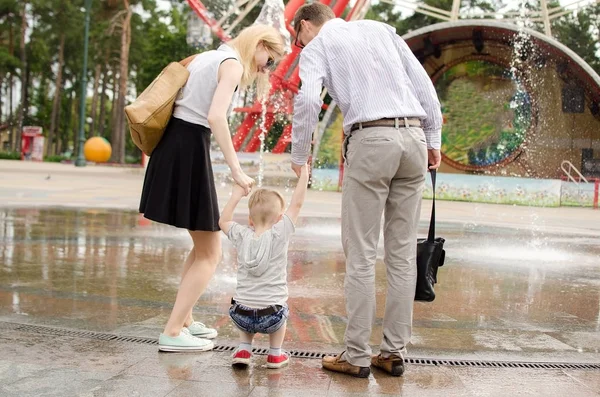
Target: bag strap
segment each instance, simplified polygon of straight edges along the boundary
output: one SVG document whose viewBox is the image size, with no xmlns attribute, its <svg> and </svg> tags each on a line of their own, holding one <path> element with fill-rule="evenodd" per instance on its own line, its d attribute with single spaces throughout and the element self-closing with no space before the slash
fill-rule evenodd
<svg viewBox="0 0 600 397">
<path fill-rule="evenodd" d="M 182 66 L 187 67 L 193 60 L 198 54 L 194 54 L 178 62 L 182 65 Z"/>
<path fill-rule="evenodd" d="M 432 182 L 433 200 L 432 205 L 432 209 L 429 230 L 427 242 L 434 242 L 435 238 L 435 202 L 436 180 L 436 170 L 432 170 L 430 171 Z"/>
</svg>

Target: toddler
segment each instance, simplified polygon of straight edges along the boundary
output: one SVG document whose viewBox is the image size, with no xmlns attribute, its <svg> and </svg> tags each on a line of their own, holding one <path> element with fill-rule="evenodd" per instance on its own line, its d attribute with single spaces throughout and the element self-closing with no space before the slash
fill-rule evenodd
<svg viewBox="0 0 600 397">
<path fill-rule="evenodd" d="M 240 331 L 241 342 L 233 355 L 232 366 L 248 367 L 252 356 L 252 342 L 256 333 L 269 334 L 270 350 L 267 359 L 267 368 L 281 368 L 289 363 L 289 354 L 281 350 L 285 334 L 288 315 L 287 262 L 288 245 L 306 195 L 308 180 L 308 165 L 302 168 L 301 174 L 291 200 L 289 207 L 285 211 L 285 202 L 281 194 L 276 191 L 267 189 L 258 189 L 249 198 L 249 226 L 244 226 L 232 221 L 234 209 L 246 193 L 239 185 L 234 185 L 232 194 L 221 215 L 219 225 L 237 250 L 238 267 L 236 292 L 229 311 L 232 321 Z"/>
</svg>

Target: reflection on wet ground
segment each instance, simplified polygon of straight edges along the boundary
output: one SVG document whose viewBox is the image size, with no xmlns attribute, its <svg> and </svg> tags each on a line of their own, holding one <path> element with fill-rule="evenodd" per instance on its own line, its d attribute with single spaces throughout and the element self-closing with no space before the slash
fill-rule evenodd
<svg viewBox="0 0 600 397">
<path fill-rule="evenodd" d="M 532 352 L 569 354 L 600 353 L 600 237 L 555 234 L 472 225 L 438 224 L 438 234 L 447 239 L 447 263 L 440 271 L 436 302 L 416 304 L 413 347 L 442 351 L 502 353 Z M 187 232 L 147 221 L 135 213 L 105 210 L 3 209 L 0 213 L 0 320 L 25 322 L 122 333 L 130 335 L 156 336 L 166 320 L 176 293 L 181 265 L 191 245 Z M 344 260 L 339 237 L 339 219 L 302 218 L 290 247 L 289 264 L 290 318 L 287 342 L 316 346 L 342 344 L 345 326 L 343 290 Z M 235 288 L 235 253 L 223 235 L 224 250 L 223 261 L 208 289 L 196 307 L 196 317 L 218 328 L 222 339 L 234 339 L 236 334 L 227 316 L 229 299 Z M 386 287 L 384 267 L 380 254 L 376 275 L 378 307 L 373 343 L 379 343 Z M 420 234 L 425 235 L 426 225 L 421 224 Z"/>
</svg>

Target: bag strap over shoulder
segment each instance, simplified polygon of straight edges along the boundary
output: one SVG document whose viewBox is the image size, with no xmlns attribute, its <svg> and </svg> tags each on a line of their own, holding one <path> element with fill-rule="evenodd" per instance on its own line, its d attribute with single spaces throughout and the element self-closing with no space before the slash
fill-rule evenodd
<svg viewBox="0 0 600 397">
<path fill-rule="evenodd" d="M 432 170 L 430 171 L 432 182 L 433 199 L 432 204 L 432 210 L 429 229 L 428 237 L 427 241 L 430 242 L 434 242 L 435 238 L 435 202 L 436 180 L 436 170 Z"/>
<path fill-rule="evenodd" d="M 187 67 L 193 60 L 198 54 L 194 54 L 178 62 L 182 65 L 182 66 Z"/>
</svg>

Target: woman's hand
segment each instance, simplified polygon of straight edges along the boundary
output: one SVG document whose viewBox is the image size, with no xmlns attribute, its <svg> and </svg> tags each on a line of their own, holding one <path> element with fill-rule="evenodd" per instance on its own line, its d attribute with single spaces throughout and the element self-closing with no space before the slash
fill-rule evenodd
<svg viewBox="0 0 600 397">
<path fill-rule="evenodd" d="M 245 192 L 245 195 L 247 195 L 251 192 L 252 188 L 255 183 L 254 179 L 248 176 L 241 170 L 237 171 L 232 172 L 232 176 L 236 184 L 243 188 Z"/>
</svg>

